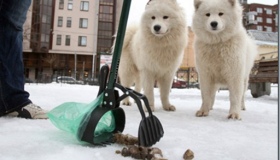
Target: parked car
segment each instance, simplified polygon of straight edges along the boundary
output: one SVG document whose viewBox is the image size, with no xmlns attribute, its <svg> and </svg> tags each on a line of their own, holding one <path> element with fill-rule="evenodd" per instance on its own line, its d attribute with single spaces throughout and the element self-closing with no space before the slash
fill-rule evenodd
<svg viewBox="0 0 280 160">
<path fill-rule="evenodd" d="M 68 76 L 60 76 L 55 78 L 54 77 L 53 81 L 59 83 L 76 84 L 83 84 L 83 81 L 79 81 L 72 77 Z"/>
<path fill-rule="evenodd" d="M 98 85 L 99 83 L 97 78 L 87 78 L 84 80 L 84 84 L 91 85 Z"/>
<path fill-rule="evenodd" d="M 172 87 L 173 88 L 187 88 L 187 82 L 183 79 L 181 79 L 175 76 L 173 80 Z"/>
<path fill-rule="evenodd" d="M 197 82 L 190 82 L 188 86 L 188 88 L 198 88 L 199 90 L 199 83 Z"/>
</svg>

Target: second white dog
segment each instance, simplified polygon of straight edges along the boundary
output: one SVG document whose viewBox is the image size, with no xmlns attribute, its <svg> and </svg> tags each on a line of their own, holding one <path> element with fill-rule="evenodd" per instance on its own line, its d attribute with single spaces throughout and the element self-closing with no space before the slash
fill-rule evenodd
<svg viewBox="0 0 280 160">
<path fill-rule="evenodd" d="M 245 110 L 244 94 L 248 87 L 249 74 L 254 62 L 254 60 L 257 54 L 257 48 L 253 41 L 247 34 L 242 24 L 242 8 L 237 0 L 194 0 L 195 10 L 192 27 L 196 37 L 194 45 L 196 60 L 196 66 L 199 76 L 200 87 L 202 96 L 202 104 L 200 109 L 195 115 L 199 117 L 208 115 L 213 106 L 216 92 L 222 85 L 226 85 L 229 89 L 230 107 L 228 118 L 237 119 L 241 118 L 240 113 L 242 108 Z"/>
</svg>

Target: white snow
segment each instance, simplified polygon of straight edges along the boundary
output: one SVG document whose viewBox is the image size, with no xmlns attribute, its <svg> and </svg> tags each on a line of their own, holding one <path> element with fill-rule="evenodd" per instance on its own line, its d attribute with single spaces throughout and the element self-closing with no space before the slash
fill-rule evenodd
<svg viewBox="0 0 280 160">
<path fill-rule="evenodd" d="M 155 88 L 155 96 L 156 110 L 153 114 L 158 117 L 162 124 L 165 132 L 163 138 L 153 146 L 161 149 L 165 158 L 169 160 L 182 160 L 183 155 L 186 150 L 190 149 L 194 152 L 195 160 L 277 160 L 278 154 L 278 86 L 273 84 L 271 96 L 264 96 L 256 99 L 252 98 L 249 89 L 246 94 L 246 102 L 247 110 L 242 112 L 242 121 L 226 119 L 229 109 L 228 90 L 223 90 L 217 93 L 214 109 L 211 111 L 209 116 L 200 118 L 194 116 L 196 111 L 201 107 L 200 89 L 172 89 L 170 96 L 171 103 L 177 107 L 176 112 L 169 112 L 162 110 L 159 98 L 159 91 Z M 133 158 L 125 158 L 115 153 L 116 150 L 121 150 L 123 146 L 116 144 L 109 145 L 105 147 L 98 147 L 81 143 L 71 134 L 58 129 L 48 120 L 30 120 L 18 118 L 4 117 L 0 117 L 0 160 L 129 160 Z M 79 102 L 88 103 L 95 99 L 98 91 L 98 86 L 57 84 L 25 84 L 26 90 L 30 92 L 32 101 L 45 109 L 50 110 L 64 102 Z M 138 128 L 141 118 L 140 113 L 135 103 L 132 107 L 120 106 L 125 110 L 126 116 L 126 126 L 123 133 L 137 136 Z"/>
</svg>

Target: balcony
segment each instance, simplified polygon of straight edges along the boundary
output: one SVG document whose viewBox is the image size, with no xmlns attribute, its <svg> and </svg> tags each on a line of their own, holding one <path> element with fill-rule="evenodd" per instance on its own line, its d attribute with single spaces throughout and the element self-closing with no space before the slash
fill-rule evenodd
<svg viewBox="0 0 280 160">
<path fill-rule="evenodd" d="M 247 12 L 245 17 L 246 21 L 246 25 L 254 25 L 258 23 L 255 17 L 256 17 L 257 13 L 258 12 L 252 11 L 251 12 Z"/>
</svg>

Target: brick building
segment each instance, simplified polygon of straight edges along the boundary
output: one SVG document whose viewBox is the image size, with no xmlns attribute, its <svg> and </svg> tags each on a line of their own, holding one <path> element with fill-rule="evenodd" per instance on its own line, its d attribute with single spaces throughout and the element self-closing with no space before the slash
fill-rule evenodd
<svg viewBox="0 0 280 160">
<path fill-rule="evenodd" d="M 246 29 L 249 30 L 256 30 L 270 32 L 278 32 L 278 4 L 273 5 L 259 4 L 257 3 L 247 4 L 247 1 L 243 1 L 241 0 L 241 2 L 244 8 L 243 18 L 243 22 Z"/>
</svg>

